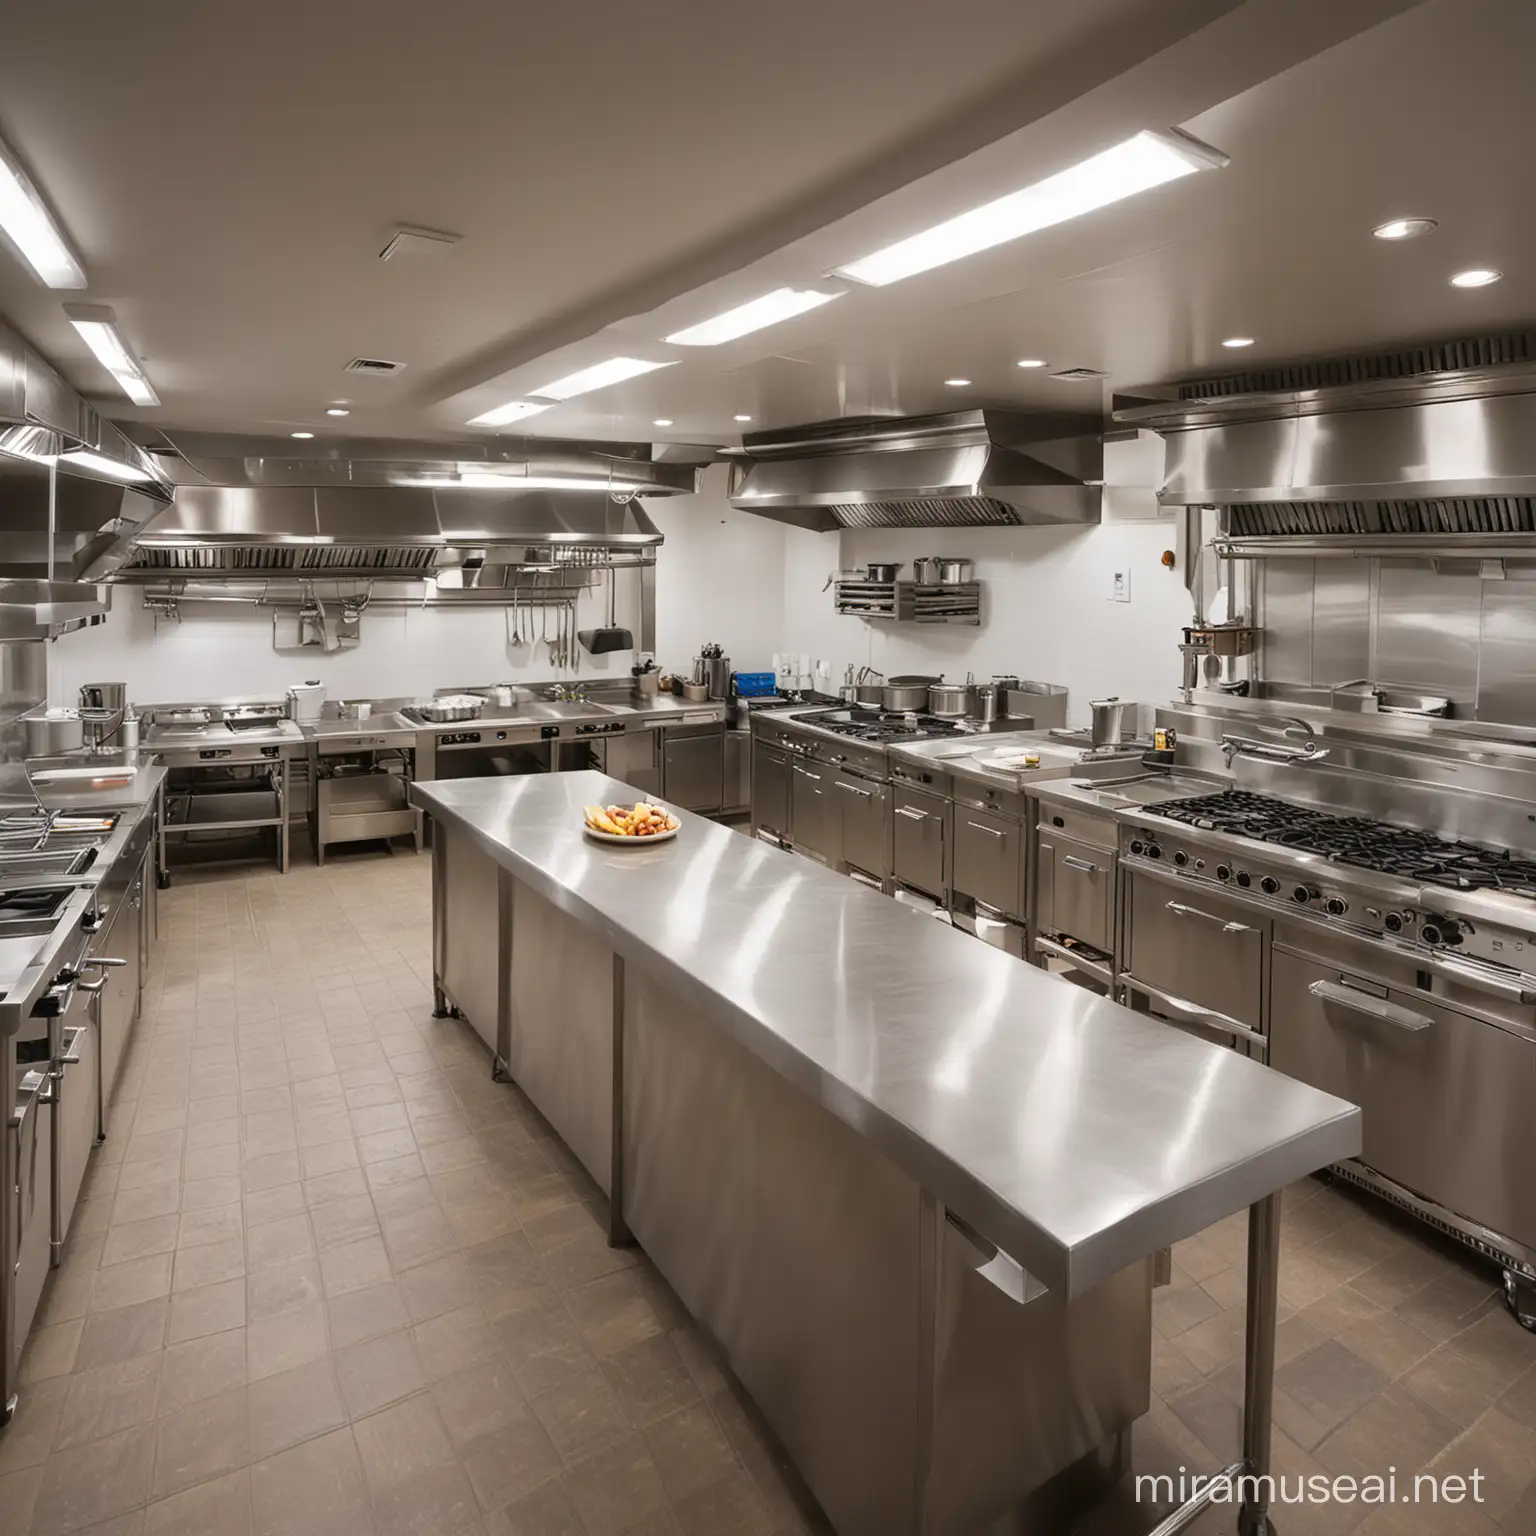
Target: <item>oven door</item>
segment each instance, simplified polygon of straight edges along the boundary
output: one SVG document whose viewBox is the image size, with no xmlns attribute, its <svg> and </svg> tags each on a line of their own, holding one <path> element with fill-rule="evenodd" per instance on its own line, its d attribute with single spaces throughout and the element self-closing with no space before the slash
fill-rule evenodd
<svg viewBox="0 0 1536 1536">
<path fill-rule="evenodd" d="M 1150 999 L 1153 1009 L 1209 1038 L 1263 1050 L 1263 1008 L 1270 919 L 1185 880 L 1126 865 L 1127 970 L 1121 984 Z"/>
<path fill-rule="evenodd" d="M 1270 1065 L 1310 1085 L 1362 1106 L 1364 1147 L 1360 1161 L 1413 1192 L 1529 1247 L 1536 1247 L 1536 1186 L 1527 1175 L 1536 1162 L 1536 1038 L 1401 988 L 1277 947 L 1273 959 Z"/>
</svg>

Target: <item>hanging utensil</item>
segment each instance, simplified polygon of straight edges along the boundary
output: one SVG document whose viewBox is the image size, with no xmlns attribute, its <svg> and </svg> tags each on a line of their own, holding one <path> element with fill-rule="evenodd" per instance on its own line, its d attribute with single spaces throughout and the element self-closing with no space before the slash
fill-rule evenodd
<svg viewBox="0 0 1536 1536">
<path fill-rule="evenodd" d="M 620 650 L 631 650 L 634 646 L 632 631 L 616 626 L 616 575 L 611 563 L 608 568 L 608 608 L 607 625 L 579 631 L 577 637 L 583 647 L 592 654 L 603 654 Z"/>
</svg>

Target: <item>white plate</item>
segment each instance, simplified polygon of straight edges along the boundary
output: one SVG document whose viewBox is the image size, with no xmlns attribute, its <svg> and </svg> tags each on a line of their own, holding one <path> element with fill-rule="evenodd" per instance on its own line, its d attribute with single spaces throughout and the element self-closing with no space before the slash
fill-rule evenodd
<svg viewBox="0 0 1536 1536">
<path fill-rule="evenodd" d="M 675 839 L 681 827 L 643 837 L 610 834 L 599 830 L 584 822 L 584 829 L 588 836 L 605 843 L 632 847 L 654 845 Z"/>
</svg>

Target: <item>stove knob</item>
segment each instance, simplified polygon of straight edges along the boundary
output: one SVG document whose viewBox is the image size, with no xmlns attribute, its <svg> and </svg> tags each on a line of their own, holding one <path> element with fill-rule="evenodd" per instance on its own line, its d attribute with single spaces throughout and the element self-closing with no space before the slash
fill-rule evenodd
<svg viewBox="0 0 1536 1536">
<path fill-rule="evenodd" d="M 1250 887 L 1252 882 L 1252 878 L 1250 873 L 1246 871 L 1239 871 L 1236 876 L 1236 883 L 1241 887 L 1246 889 Z"/>
<path fill-rule="evenodd" d="M 1292 892 L 1292 900 L 1299 904 L 1305 904 L 1319 896 L 1320 892 L 1314 887 L 1303 885 L 1297 885 Z"/>
<path fill-rule="evenodd" d="M 1218 865 L 1215 872 L 1218 879 L 1224 881 L 1230 880 L 1232 873 L 1231 867 L 1223 863 Z"/>
<path fill-rule="evenodd" d="M 1172 862 L 1179 867 L 1184 867 L 1188 862 L 1188 857 L 1187 853 L 1181 850 L 1174 853 L 1172 857 Z"/>
<path fill-rule="evenodd" d="M 1383 921 L 1386 930 L 1393 933 L 1400 932 L 1403 926 L 1403 919 L 1400 913 L 1388 913 Z"/>
<path fill-rule="evenodd" d="M 1438 945 L 1442 940 L 1442 934 L 1440 928 L 1434 924 L 1426 922 L 1420 929 L 1420 936 L 1424 943 L 1431 945 Z"/>
<path fill-rule="evenodd" d="M 1439 922 L 1440 941 L 1449 946 L 1454 946 L 1462 944 L 1465 936 L 1462 927 L 1456 920 L 1448 918 L 1441 918 Z"/>
<path fill-rule="evenodd" d="M 1147 856 L 1153 860 L 1162 858 L 1162 849 L 1156 842 L 1147 844 L 1145 851 Z"/>
<path fill-rule="evenodd" d="M 1197 871 L 1201 871 L 1205 869 L 1206 865 L 1206 861 L 1202 858 L 1197 858 L 1194 866 Z"/>
<path fill-rule="evenodd" d="M 1335 897 L 1328 900 L 1325 904 L 1325 910 L 1329 915 L 1338 916 L 1345 914 L 1348 910 L 1348 904 L 1345 900 Z"/>
<path fill-rule="evenodd" d="M 1139 856 L 1144 853 L 1146 846 L 1140 839 L 1130 841 L 1129 848 L 1129 852 L 1133 855 Z"/>
<path fill-rule="evenodd" d="M 1280 889 L 1280 883 L 1277 878 L 1270 876 L 1266 876 L 1260 881 L 1262 892 L 1272 895 L 1277 893 Z"/>
</svg>

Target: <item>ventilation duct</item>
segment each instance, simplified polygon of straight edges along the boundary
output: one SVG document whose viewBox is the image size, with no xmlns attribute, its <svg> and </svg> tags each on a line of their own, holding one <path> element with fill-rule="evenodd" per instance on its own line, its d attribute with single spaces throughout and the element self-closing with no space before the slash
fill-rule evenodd
<svg viewBox="0 0 1536 1536">
<path fill-rule="evenodd" d="M 851 527 L 955 527 L 1097 522 L 1100 514 L 1102 451 L 1096 419 L 1044 417 L 980 410 L 929 417 L 827 422 L 786 432 L 748 434 L 739 450 L 725 450 L 739 465 L 730 499 L 735 508 L 819 532 Z"/>
</svg>

